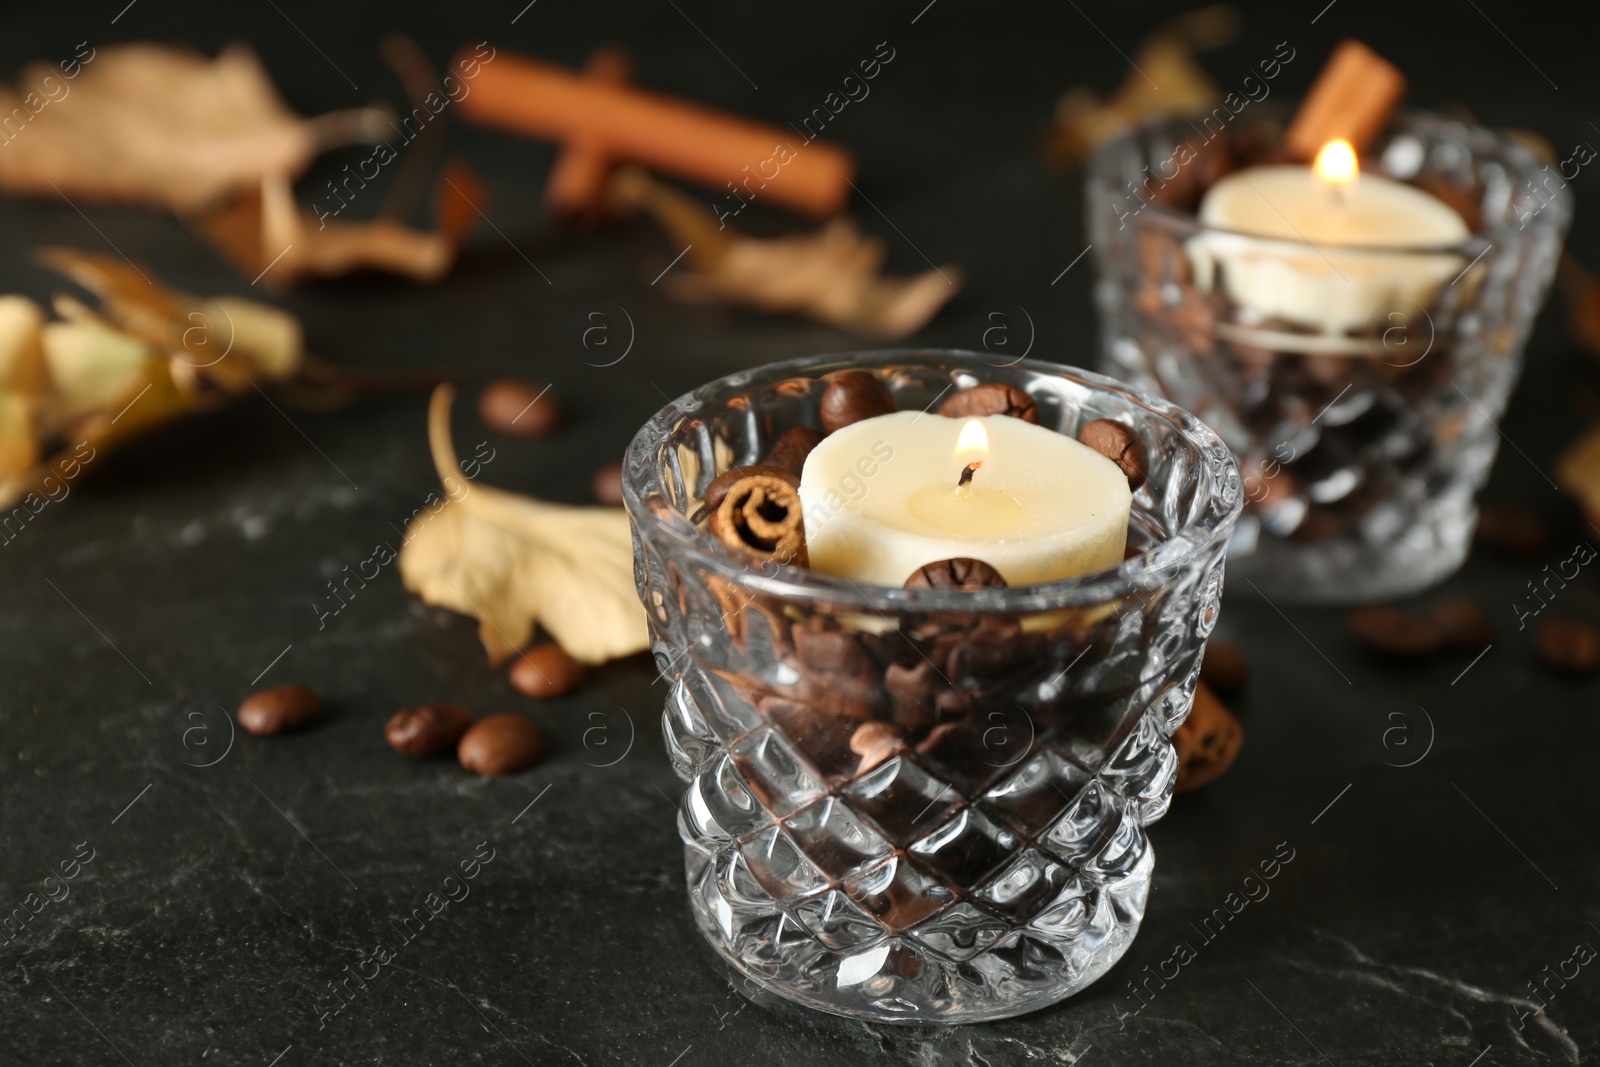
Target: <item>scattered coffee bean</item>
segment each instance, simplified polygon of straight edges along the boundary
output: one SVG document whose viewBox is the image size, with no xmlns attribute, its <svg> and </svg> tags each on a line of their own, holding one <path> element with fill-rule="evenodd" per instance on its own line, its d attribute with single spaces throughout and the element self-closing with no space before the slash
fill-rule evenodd
<svg viewBox="0 0 1600 1067">
<path fill-rule="evenodd" d="M 531 437 L 543 436 L 551 432 L 559 425 L 561 412 L 547 388 L 523 380 L 506 378 L 498 380 L 486 387 L 480 395 L 478 409 L 480 418 L 485 425 L 500 433 Z"/>
<path fill-rule="evenodd" d="M 820 402 L 820 416 L 824 427 L 829 433 L 859 421 L 896 411 L 897 406 L 893 396 L 885 383 L 874 374 L 861 370 L 847 370 L 833 377 Z"/>
<path fill-rule="evenodd" d="M 717 511 L 729 491 L 743 478 L 754 475 L 765 475 L 777 478 L 798 490 L 800 482 L 798 475 L 783 467 L 755 466 L 731 468 L 716 477 L 707 486 L 702 500 L 708 514 Z"/>
<path fill-rule="evenodd" d="M 1127 477 L 1131 489 L 1136 490 L 1144 483 L 1147 471 L 1147 458 L 1143 444 L 1133 431 L 1119 422 L 1109 419 L 1099 419 L 1086 424 L 1079 432 L 1077 440 L 1113 460 Z"/>
<path fill-rule="evenodd" d="M 1213 637 L 1207 641 L 1201 668 L 1201 679 L 1220 695 L 1229 696 L 1242 692 L 1249 680 L 1250 668 L 1242 653 L 1236 646 Z"/>
<path fill-rule="evenodd" d="M 951 559 L 938 561 L 925 565 L 907 579 L 903 588 L 943 590 L 956 589 L 969 591 L 988 588 L 1004 588 L 1008 584 L 996 569 L 981 560 L 959 557 Z"/>
<path fill-rule="evenodd" d="M 1478 652 L 1492 642 L 1494 636 L 1492 627 L 1485 613 L 1476 604 L 1462 598 L 1444 602 L 1434 607 L 1430 614 L 1432 621 L 1444 631 L 1450 647 L 1460 651 Z"/>
<path fill-rule="evenodd" d="M 512 667 L 509 678 L 512 686 L 528 697 L 539 699 L 559 697 L 573 690 L 583 681 L 584 667 L 556 643 L 552 642 L 534 646 L 521 653 Z"/>
<path fill-rule="evenodd" d="M 1395 658 L 1420 658 L 1438 653 L 1447 646 L 1446 631 L 1432 621 L 1391 606 L 1374 605 L 1354 609 L 1347 614 L 1347 622 L 1350 632 L 1367 648 L 1382 655 Z"/>
<path fill-rule="evenodd" d="M 1500 554 L 1521 559 L 1534 559 L 1543 555 L 1548 540 L 1544 522 L 1536 513 L 1516 506 L 1488 504 L 1481 505 L 1476 533 L 1477 543 Z"/>
<path fill-rule="evenodd" d="M 458 747 L 458 760 L 464 768 L 486 776 L 497 776 L 516 772 L 533 764 L 539 757 L 542 745 L 538 730 L 526 719 L 516 714 L 497 714 L 485 718 L 472 725 L 461 738 Z"/>
<path fill-rule="evenodd" d="M 321 715 L 323 708 L 321 700 L 313 690 L 303 685 L 293 684 L 257 691 L 240 704 L 237 714 L 239 727 L 256 736 L 266 736 L 302 728 L 317 720 Z"/>
<path fill-rule="evenodd" d="M 1191 713 L 1173 734 L 1172 741 L 1178 756 L 1179 766 L 1175 791 L 1186 792 L 1204 786 L 1224 773 L 1235 760 L 1242 746 L 1243 732 L 1241 724 L 1203 681 L 1197 686 Z"/>
<path fill-rule="evenodd" d="M 849 744 L 851 750 L 861 757 L 857 772 L 864 772 L 883 762 L 905 747 L 898 728 L 890 723 L 875 720 L 862 723 L 852 734 Z"/>
<path fill-rule="evenodd" d="M 599 468 L 594 475 L 592 483 L 593 496 L 598 503 L 607 506 L 619 506 L 623 505 L 622 480 L 622 464 L 612 463 Z"/>
<path fill-rule="evenodd" d="M 805 426 L 796 426 L 787 431 L 776 440 L 761 462 L 762 466 L 781 468 L 789 471 L 797 476 L 801 474 L 805 460 L 825 435 L 821 431 Z"/>
<path fill-rule="evenodd" d="M 462 736 L 471 725 L 471 717 L 463 708 L 448 704 L 428 704 L 398 711 L 389 719 L 384 728 L 385 739 L 397 752 L 416 757 L 428 757 L 454 749 Z"/>
<path fill-rule="evenodd" d="M 853 632 L 838 630 L 813 630 L 797 626 L 792 633 L 797 658 L 808 671 L 837 676 L 862 676 L 872 671 L 874 663 Z"/>
<path fill-rule="evenodd" d="M 993 382 L 975 385 L 956 392 L 939 407 L 939 414 L 954 418 L 978 417 L 992 415 L 1006 415 L 1037 424 L 1039 420 L 1038 408 L 1033 398 L 1024 390 L 1006 383 Z"/>
<path fill-rule="evenodd" d="M 1545 664 L 1560 672 L 1576 675 L 1587 675 L 1600 668 L 1600 630 L 1588 624 L 1554 617 L 1540 625 L 1536 637 L 1536 646 L 1539 657 Z"/>
</svg>

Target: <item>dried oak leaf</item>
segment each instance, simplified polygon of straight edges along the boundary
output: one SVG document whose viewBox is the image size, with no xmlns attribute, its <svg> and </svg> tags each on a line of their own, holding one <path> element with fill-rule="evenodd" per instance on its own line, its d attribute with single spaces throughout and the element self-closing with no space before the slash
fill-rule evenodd
<svg viewBox="0 0 1600 1067">
<path fill-rule="evenodd" d="M 299 175 L 317 154 L 339 145 L 374 142 L 388 135 L 387 113 L 379 109 L 344 110 L 308 120 L 288 109 L 253 53 L 243 46 L 228 46 L 214 60 L 185 49 L 146 42 L 103 47 L 90 54 L 75 79 L 64 79 L 53 66 L 30 66 L 22 71 L 17 88 L 0 87 L 0 114 L 32 116 L 0 154 L 0 189 L 15 193 L 131 203 L 193 213 L 238 192 L 254 189 L 265 175 Z M 59 87 L 47 101 L 39 93 L 48 78 Z"/>
<path fill-rule="evenodd" d="M 649 647 L 646 619 L 634 587 L 630 525 L 623 508 L 562 506 L 464 480 L 450 436 L 449 413 L 455 390 L 441 385 L 433 394 L 429 412 L 430 449 L 445 497 L 413 518 L 397 563 L 406 588 L 427 602 L 479 618 L 480 638 L 494 666 L 527 645 L 540 625 L 575 659 L 591 664 L 639 652 Z"/>
<path fill-rule="evenodd" d="M 960 288 L 961 272 L 950 264 L 907 279 L 881 276 L 886 251 L 881 240 L 861 234 L 851 223 L 836 218 L 814 233 L 767 239 L 751 238 L 720 227 L 714 215 L 682 194 L 661 185 L 636 169 L 619 171 L 612 184 L 614 200 L 650 212 L 677 242 L 688 243 L 691 271 L 676 273 L 665 279 L 670 295 L 686 302 L 738 304 L 769 313 L 797 314 L 871 337 L 900 338 L 920 330 Z"/>
</svg>

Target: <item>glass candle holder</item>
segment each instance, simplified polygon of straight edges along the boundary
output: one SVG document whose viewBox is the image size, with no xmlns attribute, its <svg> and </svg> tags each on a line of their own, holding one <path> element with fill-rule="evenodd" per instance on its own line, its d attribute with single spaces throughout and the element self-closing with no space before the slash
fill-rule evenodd
<svg viewBox="0 0 1600 1067">
<path fill-rule="evenodd" d="M 1550 285 L 1571 216 L 1571 198 L 1559 173 L 1519 146 L 1485 129 L 1423 113 L 1399 116 L 1362 160 L 1363 171 L 1409 183 L 1441 199 L 1460 214 L 1472 233 L 1460 243 L 1427 249 L 1359 248 L 1248 236 L 1199 224 L 1195 208 L 1208 185 L 1230 172 L 1260 162 L 1277 162 L 1281 124 L 1270 119 L 1232 127 L 1173 120 L 1151 123 L 1101 148 L 1091 161 L 1086 197 L 1088 228 L 1097 264 L 1104 361 L 1110 371 L 1178 403 L 1219 432 L 1239 458 L 1247 502 L 1231 552 L 1235 576 L 1271 599 L 1332 603 L 1391 598 L 1425 589 L 1451 574 L 1466 557 L 1477 516 L 1473 496 L 1487 478 L 1498 444 L 1497 424 L 1518 375 L 1525 341 Z M 1282 309 L 1299 305 L 1318 314 L 1294 316 Z"/>
<path fill-rule="evenodd" d="M 667 406 L 639 431 L 624 460 L 624 500 L 634 523 L 636 576 L 662 674 L 670 681 L 663 731 L 673 766 L 687 785 L 678 812 L 692 912 L 707 941 L 738 971 L 778 995 L 850 1018 L 894 1022 L 963 1022 L 1007 1017 L 1054 1003 L 1093 982 L 1122 955 L 1142 920 L 1154 857 L 1144 829 L 1167 810 L 1177 767 L 1169 736 L 1189 712 L 1206 639 L 1217 619 L 1226 545 L 1243 500 L 1238 468 L 1223 441 L 1188 413 L 1101 376 L 1034 361 L 996 367 L 978 353 L 900 350 L 809 358 L 747 371 L 707 384 Z M 817 427 L 825 374 L 849 368 L 879 375 L 904 410 L 926 409 L 952 390 L 982 382 L 1010 382 L 1035 398 L 1042 425 L 1071 435 L 1092 419 L 1117 418 L 1143 440 L 1149 476 L 1133 497 L 1128 559 L 1116 568 L 1050 584 L 970 591 L 872 587 L 805 569 L 752 561 L 709 535 L 700 522 L 704 488 L 723 469 L 758 462 L 776 438 L 794 426 Z"/>
</svg>

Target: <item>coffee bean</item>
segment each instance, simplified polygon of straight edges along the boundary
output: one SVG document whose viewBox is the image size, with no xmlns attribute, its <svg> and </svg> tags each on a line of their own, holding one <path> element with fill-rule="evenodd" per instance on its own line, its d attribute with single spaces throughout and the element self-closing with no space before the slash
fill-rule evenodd
<svg viewBox="0 0 1600 1067">
<path fill-rule="evenodd" d="M 885 669 L 884 682 L 890 701 L 892 717 L 897 724 L 909 730 L 916 730 L 931 725 L 935 718 L 933 696 L 936 685 L 936 671 L 930 662 L 921 660 L 909 668 L 893 662 Z"/>
<path fill-rule="evenodd" d="M 1479 652 L 1491 642 L 1494 636 L 1492 627 L 1485 613 L 1476 604 L 1462 598 L 1444 602 L 1434 607 L 1430 614 L 1432 621 L 1444 631 L 1451 647 L 1461 651 Z"/>
<path fill-rule="evenodd" d="M 765 475 L 777 478 L 798 490 L 800 482 L 798 475 L 783 467 L 755 466 L 731 468 L 716 477 L 707 485 L 703 498 L 704 507 L 709 514 L 717 511 L 730 489 L 744 478 L 754 475 Z"/>
<path fill-rule="evenodd" d="M 1006 383 L 992 382 L 972 386 L 956 392 L 940 406 L 939 412 L 942 416 L 954 418 L 978 417 L 992 415 L 1006 415 L 1037 424 L 1039 420 L 1038 408 L 1033 398 L 1020 388 Z"/>
<path fill-rule="evenodd" d="M 950 767 L 967 767 L 987 755 L 982 746 L 979 733 L 975 727 L 966 722 L 942 722 L 934 727 L 915 747 L 917 752 L 935 762 Z"/>
<path fill-rule="evenodd" d="M 622 480 L 622 464 L 612 463 L 599 468 L 593 476 L 592 485 L 593 496 L 598 503 L 607 506 L 619 506 L 623 505 Z"/>
<path fill-rule="evenodd" d="M 416 757 L 427 757 L 454 749 L 472 722 L 470 715 L 462 708 L 448 704 L 429 704 L 398 711 L 389 719 L 384 728 L 385 739 L 397 752 Z"/>
<path fill-rule="evenodd" d="M 895 753 L 904 749 L 905 745 L 896 726 L 886 722 L 873 720 L 863 723 L 852 732 L 849 744 L 851 750 L 861 757 L 857 772 L 862 773 L 892 757 Z"/>
<path fill-rule="evenodd" d="M 807 626 L 796 626 L 792 633 L 798 659 L 807 670 L 836 675 L 863 675 L 873 671 L 872 660 L 852 632 L 814 629 Z"/>
<path fill-rule="evenodd" d="M 776 440 L 761 462 L 762 466 L 786 469 L 797 476 L 802 473 L 804 463 L 809 454 L 824 437 L 822 432 L 811 427 L 797 426 L 787 431 Z"/>
<path fill-rule="evenodd" d="M 509 678 L 512 686 L 528 697 L 539 699 L 559 697 L 573 690 L 583 681 L 584 667 L 556 643 L 546 643 L 531 647 L 520 654 L 511 670 Z"/>
<path fill-rule="evenodd" d="M 527 381 L 507 378 L 497 380 L 486 387 L 480 395 L 478 409 L 480 418 L 485 425 L 500 433 L 531 437 L 545 436 L 559 425 L 561 417 L 559 406 L 546 388 Z"/>
<path fill-rule="evenodd" d="M 1418 658 L 1435 654 L 1443 650 L 1448 642 L 1446 632 L 1432 621 L 1391 606 L 1375 605 L 1354 609 L 1347 614 L 1347 624 L 1350 631 L 1365 647 L 1382 655 L 1395 658 Z"/>
<path fill-rule="evenodd" d="M 1146 481 L 1147 459 L 1143 444 L 1134 432 L 1119 422 L 1109 419 L 1100 419 L 1089 422 L 1079 431 L 1078 440 L 1082 443 L 1106 456 L 1116 463 L 1127 477 L 1132 490 L 1136 490 Z"/>
<path fill-rule="evenodd" d="M 266 736 L 302 728 L 320 718 L 323 708 L 321 700 L 313 690 L 303 685 L 290 684 L 256 692 L 241 703 L 237 713 L 237 720 L 240 727 L 253 735 Z"/>
<path fill-rule="evenodd" d="M 820 402 L 820 415 L 824 428 L 830 433 L 855 422 L 893 412 L 898 409 L 894 397 L 884 382 L 874 374 L 861 370 L 848 370 L 833 376 Z"/>
<path fill-rule="evenodd" d="M 1520 559 L 1534 559 L 1543 555 L 1548 541 L 1544 522 L 1538 515 L 1526 509 L 1514 506 L 1489 504 L 1480 506 L 1476 537 L 1477 543 L 1498 553 Z"/>
<path fill-rule="evenodd" d="M 484 718 L 469 728 L 460 740 L 457 753 L 459 761 L 464 768 L 486 776 L 497 776 L 516 772 L 533 764 L 541 754 L 542 742 L 537 729 L 526 718 L 513 714 L 498 714 Z"/>
<path fill-rule="evenodd" d="M 1242 653 L 1236 646 L 1213 637 L 1207 641 L 1201 671 L 1201 679 L 1219 694 L 1230 696 L 1240 693 L 1248 683 L 1250 672 L 1248 663 Z"/>
<path fill-rule="evenodd" d="M 1005 588 L 1008 584 L 997 570 L 983 561 L 964 557 L 959 557 L 926 564 L 905 581 L 904 588 L 915 589 L 949 590 L 954 589 L 970 591 L 989 588 Z"/>
<path fill-rule="evenodd" d="M 1560 672 L 1576 675 L 1587 675 L 1600 668 L 1600 630 L 1588 624 L 1554 617 L 1540 625 L 1536 637 L 1536 646 L 1539 657 L 1545 664 Z"/>
</svg>

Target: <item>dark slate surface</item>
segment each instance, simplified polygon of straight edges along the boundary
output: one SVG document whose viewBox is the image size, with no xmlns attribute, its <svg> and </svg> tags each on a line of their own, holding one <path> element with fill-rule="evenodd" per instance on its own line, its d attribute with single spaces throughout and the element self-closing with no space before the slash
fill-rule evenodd
<svg viewBox="0 0 1600 1067">
<path fill-rule="evenodd" d="M 731 1064 L 1520 1064 L 1592 1061 L 1600 1035 L 1600 964 L 1576 965 L 1575 947 L 1600 944 L 1594 805 L 1595 684 L 1558 681 L 1540 671 L 1510 606 L 1539 565 L 1475 558 L 1448 587 L 1487 608 L 1500 636 L 1463 678 L 1466 656 L 1403 671 L 1374 664 L 1345 637 L 1337 612 L 1276 609 L 1230 595 L 1220 630 L 1250 653 L 1257 677 L 1239 706 L 1249 737 L 1238 767 L 1214 788 L 1182 799 L 1153 833 L 1160 858 L 1145 929 L 1116 971 L 1076 1000 L 1020 1020 L 948 1031 L 878 1028 L 746 1001 L 699 942 L 686 914 L 668 771 L 654 725 L 663 690 L 644 658 L 607 667 L 574 697 L 534 707 L 485 666 L 470 621 L 421 606 L 386 572 L 319 631 L 314 605 L 331 575 L 369 555 L 436 485 L 424 446 L 424 397 L 374 400 L 338 416 L 277 412 L 258 396 L 108 455 L 0 555 L 0 907 L 17 907 L 60 862 L 91 855 L 69 889 L 0 949 L 0 1064 Z M 829 131 L 859 153 L 862 224 L 886 239 L 895 271 L 959 262 L 971 284 L 918 341 L 970 345 L 993 309 L 1031 316 L 1035 356 L 1092 363 L 1089 260 L 1061 274 L 1084 247 L 1077 181 L 1042 169 L 1035 144 L 1059 90 L 1077 82 L 1112 87 L 1139 38 L 1168 11 L 1143 2 L 987 7 L 962 0 L 775 8 L 694 0 L 606 9 L 551 0 L 471 5 L 190 4 L 112 1 L 13 8 L 0 18 L 0 69 L 126 38 L 254 43 L 293 104 L 305 113 L 401 95 L 374 52 L 383 30 L 405 28 L 441 61 L 457 43 L 482 39 L 572 63 L 606 40 L 634 47 L 642 82 L 779 122 L 807 112 L 885 39 L 897 58 Z M 494 188 L 493 220 L 448 281 L 429 289 L 378 277 L 321 284 L 285 297 L 318 352 L 353 367 L 453 365 L 474 384 L 504 372 L 549 377 L 573 414 L 561 436 L 533 443 L 497 439 L 487 480 L 559 500 L 585 500 L 590 475 L 668 395 L 748 364 L 859 345 L 849 336 L 805 323 L 670 305 L 649 283 L 677 251 L 649 224 L 583 240 L 541 236 L 536 204 L 550 148 L 458 128 L 451 140 Z M 1206 58 L 1214 77 L 1230 88 L 1282 39 L 1299 50 L 1273 91 L 1300 93 L 1334 40 L 1360 33 L 1408 69 L 1420 104 L 1462 103 L 1490 123 L 1536 126 L 1561 146 L 1594 139 L 1596 74 L 1578 4 L 1312 2 L 1258 5 L 1240 42 Z M 46 295 L 57 286 L 26 258 L 41 243 L 123 252 L 191 291 L 253 291 L 171 219 L 139 211 L 0 201 L 0 290 Z M 1544 476 L 1594 394 L 1595 375 L 1546 312 L 1489 495 L 1530 504 L 1557 524 L 1552 564 L 1589 531 Z M 394 707 L 430 698 L 529 713 L 552 740 L 548 760 L 500 782 L 394 756 L 378 729 Z M 316 997 L 372 953 L 458 862 L 489 854 L 470 891 L 402 949 L 340 1014 L 319 1022 Z M 332 702 L 325 722 L 298 737 L 227 742 L 226 714 L 256 682 L 310 682 Z M 626 308 L 638 332 L 629 357 L 608 370 L 586 366 L 574 323 L 609 304 Z M 1292 849 L 1293 860 L 1225 925 L 1203 925 L 1262 861 Z M 1600 618 L 1595 576 L 1585 572 L 1550 610 Z M 1397 701 L 1418 705 L 1407 750 L 1374 745 Z M 1574 252 L 1600 261 L 1584 171 Z M 455 424 L 464 451 L 487 436 L 463 405 Z"/>
</svg>

